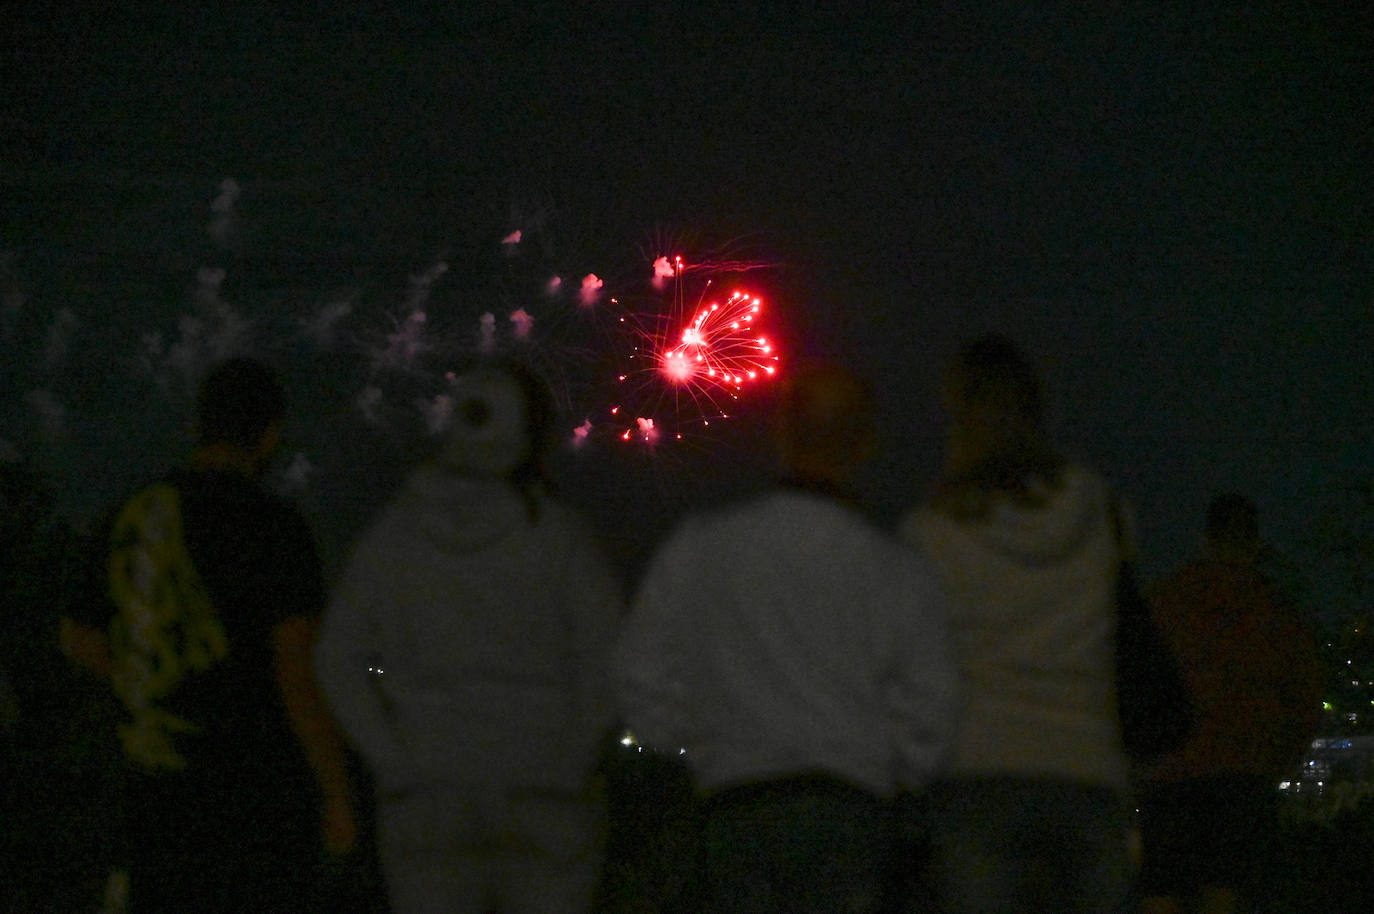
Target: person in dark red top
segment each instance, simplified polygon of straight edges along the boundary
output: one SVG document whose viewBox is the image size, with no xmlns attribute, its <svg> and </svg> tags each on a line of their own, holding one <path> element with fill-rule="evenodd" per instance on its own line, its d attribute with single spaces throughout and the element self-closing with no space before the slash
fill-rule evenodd
<svg viewBox="0 0 1374 914">
<path fill-rule="evenodd" d="M 1209 505 L 1203 554 L 1151 589 L 1149 596 L 1155 618 L 1178 657 L 1194 699 L 1195 724 L 1185 744 L 1150 767 L 1146 773 L 1141 810 L 1143 849 L 1141 888 L 1146 914 L 1168 914 L 1190 910 L 1216 914 L 1235 911 L 1271 862 L 1268 855 L 1276 823 L 1279 781 L 1296 771 L 1320 721 L 1322 678 L 1313 631 L 1255 567 L 1262 550 L 1255 505 L 1242 495 L 1218 495 Z"/>
</svg>

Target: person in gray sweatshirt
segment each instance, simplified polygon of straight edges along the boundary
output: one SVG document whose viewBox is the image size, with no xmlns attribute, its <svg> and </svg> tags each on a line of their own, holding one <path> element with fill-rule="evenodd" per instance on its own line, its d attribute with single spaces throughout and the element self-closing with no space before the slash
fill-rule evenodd
<svg viewBox="0 0 1374 914">
<path fill-rule="evenodd" d="M 418 468 L 357 544 L 330 604 L 317 652 L 319 675 L 340 721 L 377 778 L 379 854 L 395 914 L 426 912 L 570 912 L 588 907 L 599 871 L 602 808 L 593 778 L 598 746 L 614 723 L 606 659 L 622 609 L 622 589 L 583 520 L 546 490 L 544 464 L 550 441 L 553 402 L 542 382 L 519 365 L 479 368 L 456 379 L 448 440 L 436 457 Z"/>
</svg>

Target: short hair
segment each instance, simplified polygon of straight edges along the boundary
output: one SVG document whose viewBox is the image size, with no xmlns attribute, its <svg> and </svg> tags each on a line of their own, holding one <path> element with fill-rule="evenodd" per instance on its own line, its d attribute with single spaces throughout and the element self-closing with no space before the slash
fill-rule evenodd
<svg viewBox="0 0 1374 914">
<path fill-rule="evenodd" d="M 517 468 L 517 476 L 527 473 L 538 475 L 544 471 L 538 468 L 555 448 L 556 440 L 556 424 L 558 413 L 552 389 L 542 376 L 524 361 L 511 358 L 498 363 L 499 367 L 513 378 L 521 390 L 525 403 L 530 452 L 527 462 L 531 467 L 523 470 Z"/>
<path fill-rule="evenodd" d="M 1027 505 L 1043 504 L 1041 490 L 1060 486 L 1065 461 L 1051 447 L 1044 430 L 1044 395 L 1034 366 L 1013 341 L 995 332 L 971 340 L 959 350 L 945 371 L 946 406 L 953 426 L 975 433 L 976 451 L 966 464 L 946 473 L 938 502 L 958 515 L 979 516 L 989 508 L 989 496 L 1006 497 Z"/>
<path fill-rule="evenodd" d="M 1211 541 L 1238 544 L 1252 543 L 1259 537 L 1257 508 L 1252 500 L 1242 494 L 1231 492 L 1218 495 L 1212 499 L 1207 508 L 1205 524 L 1205 534 Z"/>
<path fill-rule="evenodd" d="M 1035 368 L 1015 343 L 1001 334 L 991 333 L 970 341 L 957 352 L 945 374 L 956 409 L 978 407 L 994 410 L 1004 419 L 1029 428 L 1038 428 L 1043 420 L 1044 407 L 1042 390 Z"/>
<path fill-rule="evenodd" d="M 202 382 L 197 400 L 198 438 L 201 444 L 219 443 L 247 447 L 256 446 L 270 427 L 285 417 L 285 391 L 274 374 L 265 364 L 249 357 L 235 357 L 219 363 L 213 367 Z"/>
</svg>

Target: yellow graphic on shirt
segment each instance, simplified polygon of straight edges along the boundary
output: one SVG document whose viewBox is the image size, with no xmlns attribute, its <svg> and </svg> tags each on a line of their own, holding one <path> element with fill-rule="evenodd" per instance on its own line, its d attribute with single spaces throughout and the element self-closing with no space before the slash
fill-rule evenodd
<svg viewBox="0 0 1374 914">
<path fill-rule="evenodd" d="M 181 770 L 187 764 L 174 745 L 174 734 L 195 732 L 200 728 L 157 704 L 175 691 L 187 673 L 207 670 L 227 654 L 229 642 L 184 544 L 177 489 L 160 483 L 144 489 L 126 503 L 118 515 L 111 534 L 108 573 L 109 596 L 117 610 L 110 629 L 113 687 L 133 719 L 118 730 L 127 757 L 151 770 Z"/>
</svg>

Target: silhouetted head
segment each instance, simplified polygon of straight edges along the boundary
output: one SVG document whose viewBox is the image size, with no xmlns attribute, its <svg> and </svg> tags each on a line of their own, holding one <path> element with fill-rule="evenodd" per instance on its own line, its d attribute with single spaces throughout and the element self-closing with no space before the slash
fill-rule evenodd
<svg viewBox="0 0 1374 914">
<path fill-rule="evenodd" d="M 251 473 L 259 471 L 267 462 L 278 445 L 285 412 L 285 396 L 282 386 L 270 369 L 259 361 L 244 356 L 217 363 L 201 383 L 197 403 L 198 461 L 203 465 L 236 466 Z"/>
<path fill-rule="evenodd" d="M 839 485 L 849 482 L 861 466 L 872 456 L 877 440 L 876 409 L 871 390 L 867 384 L 847 370 L 833 363 L 818 362 L 802 365 L 784 377 L 774 419 L 775 446 L 784 471 L 801 480 Z"/>
<path fill-rule="evenodd" d="M 1259 535 L 1257 507 L 1249 498 L 1238 493 L 1225 493 L 1214 497 L 1207 507 L 1205 523 L 1205 536 L 1208 550 L 1215 557 L 1230 561 L 1249 562 L 1258 559 L 1262 546 Z"/>
<path fill-rule="evenodd" d="M 991 334 L 971 341 L 958 351 L 944 374 L 941 397 L 948 421 L 944 479 L 946 492 L 1004 493 L 1018 499 L 1028 499 L 1039 484 L 1057 485 L 1063 461 L 1050 449 L 1043 427 L 1044 404 L 1040 383 L 1030 362 L 1016 345 L 1001 335 Z"/>
<path fill-rule="evenodd" d="M 550 389 L 538 375 L 522 363 L 511 360 L 477 367 L 456 377 L 452 393 L 453 407 L 447 438 L 436 459 L 439 466 L 449 472 L 472 477 L 506 479 L 525 491 L 548 483 L 547 461 L 554 441 L 553 425 L 556 413 Z"/>
</svg>

